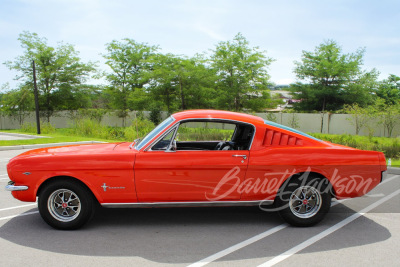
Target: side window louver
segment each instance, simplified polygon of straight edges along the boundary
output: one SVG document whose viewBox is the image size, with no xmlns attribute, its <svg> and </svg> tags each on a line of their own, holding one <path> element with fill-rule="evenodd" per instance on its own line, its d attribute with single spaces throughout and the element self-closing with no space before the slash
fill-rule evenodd
<svg viewBox="0 0 400 267">
<path fill-rule="evenodd" d="M 294 136 L 290 135 L 280 132 L 272 130 L 267 129 L 265 133 L 264 139 L 263 142 L 263 146 L 296 146 L 294 145 L 302 146 L 303 144 L 303 140 Z"/>
</svg>

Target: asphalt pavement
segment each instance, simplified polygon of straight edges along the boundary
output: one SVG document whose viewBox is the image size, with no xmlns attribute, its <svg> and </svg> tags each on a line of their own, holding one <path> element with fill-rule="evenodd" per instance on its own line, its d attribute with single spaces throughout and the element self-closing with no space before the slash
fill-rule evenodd
<svg viewBox="0 0 400 267">
<path fill-rule="evenodd" d="M 399 266 L 398 255 L 400 251 L 400 175 L 390 174 L 386 180 L 364 197 L 334 203 L 330 212 L 322 222 L 314 227 L 304 228 L 291 227 L 284 223 L 278 214 L 261 211 L 258 207 L 194 208 L 105 209 L 99 208 L 93 220 L 82 229 L 74 231 L 61 231 L 52 229 L 43 221 L 38 213 L 36 204 L 21 202 L 13 198 L 10 193 L 0 188 L 0 266 L 148 266 L 322 266 Z M 0 187 L 4 188 L 7 182 L 6 165 L 10 158 L 27 150 L 0 151 Z"/>
</svg>

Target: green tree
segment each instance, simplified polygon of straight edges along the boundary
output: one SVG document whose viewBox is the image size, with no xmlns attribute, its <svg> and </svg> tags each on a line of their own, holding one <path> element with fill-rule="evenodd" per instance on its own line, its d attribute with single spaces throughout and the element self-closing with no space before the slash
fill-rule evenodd
<svg viewBox="0 0 400 267">
<path fill-rule="evenodd" d="M 382 98 L 385 102 L 386 105 L 393 105 L 400 104 L 400 77 L 395 75 L 391 74 L 388 78 L 380 82 L 378 89 L 376 93 L 378 97 Z"/>
<path fill-rule="evenodd" d="M 292 91 L 295 98 L 303 100 L 294 107 L 299 110 L 316 110 L 320 111 L 341 109 L 344 104 L 350 104 L 357 103 L 362 106 L 364 106 L 373 102 L 372 93 L 376 87 L 376 79 L 379 73 L 375 70 L 368 72 L 361 70 L 365 49 L 359 49 L 354 53 L 344 54 L 340 46 L 334 40 L 329 40 L 319 45 L 313 52 L 303 51 L 301 61 L 299 62 L 295 61 L 296 66 L 294 71 L 299 82 L 292 85 Z"/>
<path fill-rule="evenodd" d="M 347 114 L 351 114 L 351 118 L 347 118 L 353 126 L 355 126 L 356 135 L 358 135 L 362 128 L 367 127 L 369 123 L 372 119 L 376 117 L 376 109 L 373 107 L 362 108 L 356 103 L 355 103 L 351 105 L 345 105 L 343 110 L 342 111 Z M 372 136 L 373 134 L 373 129 L 371 126 L 369 129 L 368 127 L 369 135 Z"/>
<path fill-rule="evenodd" d="M 105 46 L 107 51 L 103 56 L 106 60 L 106 64 L 111 68 L 111 72 L 106 74 L 106 78 L 110 84 L 107 90 L 107 92 L 111 98 L 110 101 L 111 107 L 119 111 L 118 112 L 119 116 L 123 118 L 124 126 L 128 110 L 138 109 L 137 108 L 129 105 L 129 100 L 132 99 L 131 94 L 138 90 L 141 94 L 135 94 L 135 99 L 138 97 L 142 97 L 143 88 L 148 82 L 148 72 L 152 71 L 151 61 L 149 59 L 154 56 L 159 48 L 156 46 L 150 46 L 144 43 L 139 43 L 131 39 L 126 38 L 121 41 L 114 40 Z"/>
<path fill-rule="evenodd" d="M 163 100 L 166 108 L 169 113 L 179 109 L 209 108 L 213 107 L 214 90 L 213 88 L 215 77 L 210 69 L 204 64 L 204 60 L 200 57 L 188 58 L 177 56 L 171 54 L 161 55 L 153 56 L 153 65 L 154 69 L 151 75 L 149 90 L 153 99 Z"/>
<path fill-rule="evenodd" d="M 377 110 L 377 115 L 379 119 L 379 123 L 383 126 L 386 132 L 388 137 L 392 137 L 393 131 L 400 119 L 400 104 L 392 105 L 388 105 L 385 100 L 386 99 L 378 98 L 374 106 L 375 110 Z"/>
<path fill-rule="evenodd" d="M 46 117 L 48 122 L 53 112 L 65 108 L 67 102 L 77 101 L 80 97 L 70 97 L 85 88 L 82 85 L 95 69 L 94 63 L 82 63 L 77 52 L 72 45 L 60 43 L 55 48 L 48 45 L 46 38 L 40 38 L 36 33 L 24 32 L 18 38 L 24 51 L 22 55 L 18 57 L 13 61 L 8 61 L 4 63 L 9 69 L 16 70 L 19 74 L 15 78 L 22 82 L 23 86 L 33 90 L 32 60 L 34 60 L 36 65 L 37 83 L 39 94 L 39 104 L 41 112 Z M 69 97 L 63 97 L 67 95 L 71 96 Z"/>
<path fill-rule="evenodd" d="M 216 97 L 218 103 L 218 107 L 220 108 L 238 111 L 245 109 L 249 109 L 254 111 L 258 111 L 268 106 L 270 99 L 269 89 L 267 89 L 269 77 L 267 68 L 273 60 L 265 55 L 265 51 L 260 51 L 258 47 L 250 47 L 248 42 L 242 34 L 238 33 L 232 41 L 220 42 L 213 51 L 210 60 L 211 67 L 215 72 L 218 78 L 217 80 Z"/>
<path fill-rule="evenodd" d="M 26 86 L 22 86 L 16 89 L 10 90 L 8 86 L 3 86 L 2 90 L 8 90 L 2 95 L 1 104 L 1 108 L 3 114 L 11 117 L 18 121 L 19 125 L 23 124 L 25 119 L 30 113 L 34 108 L 34 104 L 33 95 L 30 89 Z"/>
</svg>

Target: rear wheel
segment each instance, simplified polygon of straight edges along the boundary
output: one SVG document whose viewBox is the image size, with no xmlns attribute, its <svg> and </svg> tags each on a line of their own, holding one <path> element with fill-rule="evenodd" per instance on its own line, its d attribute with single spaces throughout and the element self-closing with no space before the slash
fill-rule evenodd
<svg viewBox="0 0 400 267">
<path fill-rule="evenodd" d="M 47 224 L 57 229 L 68 230 L 77 229 L 81 227 L 89 221 L 93 217 L 95 209 L 95 202 L 91 193 L 88 189 L 77 182 L 69 180 L 57 180 L 46 186 L 41 192 L 39 196 L 38 206 L 40 214 Z"/>
<path fill-rule="evenodd" d="M 276 200 L 276 204 L 278 207 L 280 216 L 287 222 L 292 225 L 305 227 L 314 225 L 321 221 L 329 211 L 331 203 L 330 183 L 327 179 L 317 178 L 310 178 L 303 182 L 298 179 L 295 179 L 282 188 L 278 194 Z"/>
</svg>

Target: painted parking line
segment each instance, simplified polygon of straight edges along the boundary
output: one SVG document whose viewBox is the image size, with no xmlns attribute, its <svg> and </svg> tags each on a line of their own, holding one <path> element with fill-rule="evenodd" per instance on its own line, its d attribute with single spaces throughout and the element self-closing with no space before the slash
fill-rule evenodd
<svg viewBox="0 0 400 267">
<path fill-rule="evenodd" d="M 187 266 L 188 267 L 199 267 L 204 266 L 227 255 L 258 241 L 266 237 L 284 229 L 288 227 L 289 225 L 285 223 L 284 223 L 257 235 L 250 238 L 219 252 L 201 260 Z M 332 201 L 331 207 L 332 207 L 346 200 L 338 200 L 333 202 Z"/>
<path fill-rule="evenodd" d="M 284 229 L 288 227 L 288 225 L 286 224 L 281 224 L 281 225 L 266 231 L 248 239 L 241 242 L 226 249 L 212 255 L 194 263 L 187 266 L 188 267 L 199 267 L 204 266 L 227 255 L 236 251 L 242 248 L 260 240 L 272 234 Z M 380 185 L 384 184 L 397 178 L 400 177 L 400 175 L 396 175 L 394 176 L 384 180 Z M 337 200 L 332 202 L 331 207 L 332 207 L 349 199 L 345 199 L 341 200 Z"/>
<path fill-rule="evenodd" d="M 187 267 L 200 267 L 208 264 L 216 260 L 236 251 L 244 247 L 260 240 L 281 230 L 287 227 L 289 225 L 285 224 L 281 224 L 281 225 L 275 227 L 244 241 L 237 244 L 219 252 L 199 261 L 192 264 Z"/>
<path fill-rule="evenodd" d="M 290 249 L 268 261 L 258 266 L 259 267 L 267 267 L 272 266 L 288 258 L 320 240 L 334 232 L 340 229 L 375 208 L 392 198 L 400 194 L 400 188 L 398 190 L 368 206 L 359 212 L 354 214 L 338 223 L 318 234 L 310 238 L 296 246 Z"/>
<path fill-rule="evenodd" d="M 35 214 L 39 213 L 39 211 L 35 211 L 33 212 L 29 212 L 16 215 L 8 216 L 4 217 L 0 217 L 0 221 L 2 220 L 6 220 L 18 217 L 29 215 Z"/>
<path fill-rule="evenodd" d="M 37 206 L 37 203 L 33 203 L 29 204 L 17 206 L 5 208 L 0 209 L 0 212 L 3 211 L 15 209 L 22 208 L 26 207 Z"/>
</svg>

